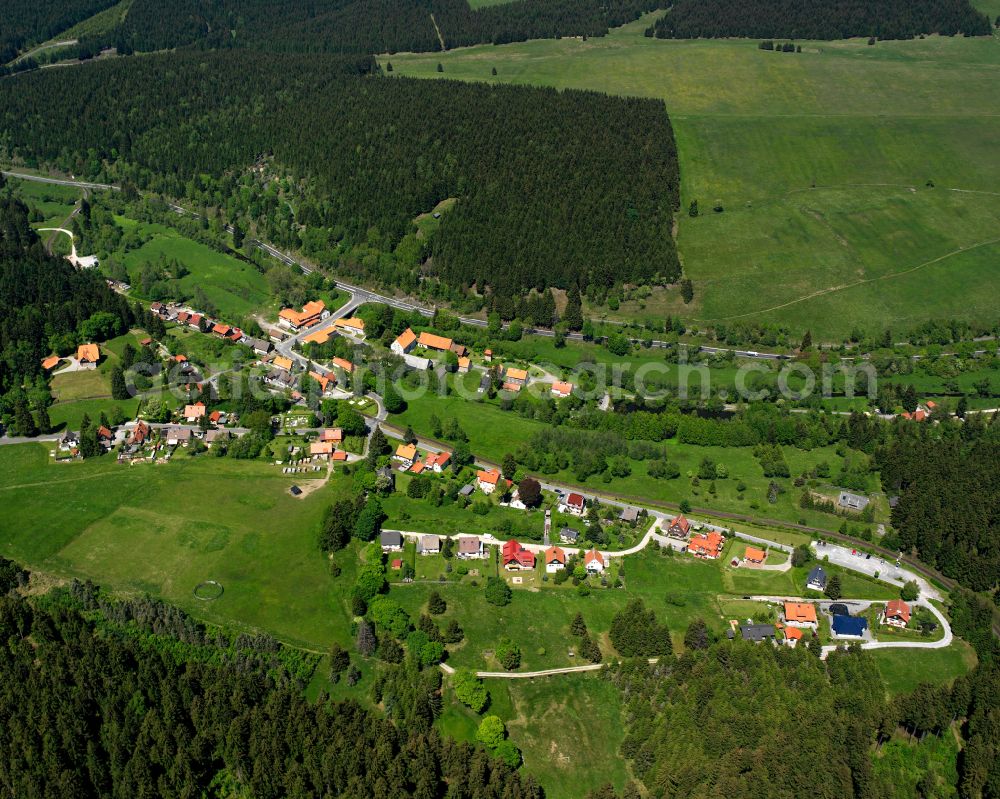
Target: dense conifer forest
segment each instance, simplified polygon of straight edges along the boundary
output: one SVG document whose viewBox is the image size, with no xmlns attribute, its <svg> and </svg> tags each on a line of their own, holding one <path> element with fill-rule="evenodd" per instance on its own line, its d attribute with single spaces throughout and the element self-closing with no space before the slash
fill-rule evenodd
<svg viewBox="0 0 1000 799">
<path fill-rule="evenodd" d="M 246 190 L 235 183 L 256 165 L 290 177 L 300 218 L 280 220 L 278 245 L 298 247 L 308 228 L 323 230 L 334 256 L 357 243 L 369 243 L 386 256 L 355 265 L 360 270 L 404 286 L 420 274 L 456 287 L 522 293 L 532 288 L 677 279 L 680 269 L 670 229 L 678 198 L 678 171 L 673 134 L 662 102 L 575 91 L 403 79 L 361 74 L 375 68 L 368 57 L 269 55 L 235 51 L 119 59 L 70 70 L 39 71 L 0 81 L 0 154 L 33 162 L 50 162 L 79 175 L 102 176 L 174 197 L 211 198 L 222 207 L 239 203 Z M 414 230 L 412 220 L 446 198 L 457 198 L 431 242 L 429 264 L 398 254 L 399 241 Z M 56 92 L 66 100 L 58 105 L 44 101 Z M 274 213 L 287 214 L 288 203 L 279 203 Z"/>
<path fill-rule="evenodd" d="M 64 353 L 75 347 L 77 332 L 85 322 L 96 317 L 93 327 L 107 327 L 111 336 L 125 331 L 133 318 L 127 300 L 111 292 L 103 279 L 95 273 L 77 271 L 64 259 L 47 255 L 37 235 L 29 226 L 27 209 L 21 201 L 0 197 L 0 396 L 24 379 L 40 375 L 42 359 L 57 349 Z"/>
<path fill-rule="evenodd" d="M 522 777 L 483 750 L 441 739 L 432 728 L 434 706 L 422 693 L 424 711 L 392 722 L 351 702 L 307 702 L 299 686 L 278 666 L 262 669 L 261 642 L 243 641 L 243 654 L 219 660 L 213 637 L 174 609 L 137 600 L 118 622 L 95 607 L 91 592 L 78 585 L 32 602 L 12 594 L 0 598 L 0 713 L 5 721 L 0 727 L 0 793 L 20 799 L 106 797 L 165 799 L 172 797 L 308 797 L 331 796 L 478 799 L 541 799 L 541 790 L 530 777 Z M 274 641 L 264 652 L 281 648 Z"/>
<path fill-rule="evenodd" d="M 116 0 L 4 0 L 0 13 L 0 65 L 17 56 L 18 51 L 30 45 L 43 42 L 98 12 L 115 4 Z"/>
<path fill-rule="evenodd" d="M 967 0 L 791 0 L 676 0 L 669 12 L 657 21 L 647 34 L 658 37 L 683 39 L 735 37 L 812 39 L 829 40 L 862 36 L 884 39 L 907 39 L 923 34 L 990 36 L 991 28 L 988 17 L 973 8 Z"/>
<path fill-rule="evenodd" d="M 123 26 L 121 36 L 132 49 L 148 51 L 188 45 L 203 47 L 245 47 L 278 51 L 362 53 L 406 51 L 429 51 L 481 43 L 500 43 L 567 36 L 599 36 L 657 6 L 649 0 L 547 0 L 522 0 L 471 10 L 466 0 L 315 0 L 306 4 L 295 0 L 222 0 L 175 0 L 165 4 L 156 0 L 134 0 Z"/>
</svg>

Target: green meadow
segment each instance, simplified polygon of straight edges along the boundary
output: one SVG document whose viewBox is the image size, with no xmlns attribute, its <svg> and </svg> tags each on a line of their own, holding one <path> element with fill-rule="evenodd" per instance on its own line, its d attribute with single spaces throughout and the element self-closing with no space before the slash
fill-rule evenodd
<svg viewBox="0 0 1000 799">
<path fill-rule="evenodd" d="M 854 327 L 909 326 L 933 315 L 977 319 L 996 313 L 987 288 L 1000 247 L 1000 143 L 994 134 L 1000 109 L 1000 42 L 995 38 L 929 38 L 868 46 L 865 40 L 803 43 L 801 54 L 759 51 L 756 41 L 667 41 L 642 36 L 653 15 L 601 37 L 461 48 L 447 53 L 391 55 L 394 75 L 547 85 L 663 99 L 677 138 L 682 178 L 678 241 L 685 268 L 695 284 L 695 302 L 681 311 L 685 318 L 780 321 L 828 338 L 842 337 Z M 692 219 L 686 210 L 697 199 L 701 215 Z"/>
<path fill-rule="evenodd" d="M 8 183 L 16 195 L 31 209 L 36 209 L 44 218 L 40 221 L 31 223 L 34 228 L 59 226 L 65 221 L 82 195 L 81 190 L 73 187 L 9 178 Z M 68 243 L 64 250 L 69 253 Z"/>
<path fill-rule="evenodd" d="M 139 294 L 139 278 L 143 265 L 148 262 L 155 264 L 162 258 L 169 262 L 175 259 L 190 271 L 186 276 L 175 282 L 182 293 L 191 296 L 196 289 L 201 289 L 223 318 L 236 322 L 246 316 L 271 306 L 273 302 L 266 280 L 251 264 L 187 238 L 165 225 L 140 223 L 116 216 L 116 222 L 127 228 L 138 228 L 148 240 L 140 247 L 125 254 L 120 259 L 128 271 L 134 294 Z"/>
</svg>

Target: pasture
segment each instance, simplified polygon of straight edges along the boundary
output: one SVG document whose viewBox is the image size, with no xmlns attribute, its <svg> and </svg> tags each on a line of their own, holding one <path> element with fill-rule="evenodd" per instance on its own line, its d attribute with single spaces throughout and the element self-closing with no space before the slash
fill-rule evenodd
<svg viewBox="0 0 1000 799">
<path fill-rule="evenodd" d="M 395 75 L 549 85 L 663 99 L 677 137 L 682 179 L 678 242 L 685 268 L 695 284 L 695 302 L 681 311 L 686 319 L 780 321 L 832 340 L 846 335 L 852 328 L 906 327 L 934 315 L 978 319 L 990 311 L 988 285 L 1000 244 L 996 230 L 1000 215 L 1000 142 L 993 133 L 1000 108 L 1000 43 L 994 38 L 929 38 L 868 46 L 865 40 L 803 43 L 801 54 L 759 51 L 756 41 L 665 41 L 642 36 L 651 16 L 601 37 L 461 48 L 447 53 L 391 55 Z M 697 199 L 701 215 L 692 219 L 686 210 Z"/>
</svg>

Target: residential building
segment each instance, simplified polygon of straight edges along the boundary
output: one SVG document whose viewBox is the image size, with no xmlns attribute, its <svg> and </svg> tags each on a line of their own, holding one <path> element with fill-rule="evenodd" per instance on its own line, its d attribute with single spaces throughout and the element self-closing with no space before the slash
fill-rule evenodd
<svg viewBox="0 0 1000 799">
<path fill-rule="evenodd" d="M 522 384 L 514 382 L 507 381 L 502 384 L 502 389 L 509 392 L 518 393 L 522 389 Z"/>
<path fill-rule="evenodd" d="M 667 532 L 669 536 L 682 539 L 686 539 L 690 533 L 690 523 L 683 514 L 679 514 L 678 516 L 671 520 L 667 528 Z"/>
<path fill-rule="evenodd" d="M 504 374 L 504 379 L 505 383 L 521 386 L 526 385 L 528 378 L 527 370 L 509 367 L 506 367 Z"/>
<path fill-rule="evenodd" d="M 564 398 L 570 396 L 573 390 L 573 384 L 561 381 L 557 381 L 552 384 L 551 393 L 552 395 L 560 398 Z"/>
<path fill-rule="evenodd" d="M 697 535 L 692 537 L 688 545 L 688 551 L 697 557 L 708 559 L 716 559 L 720 556 L 724 543 L 724 539 L 722 535 L 715 531 L 711 531 L 706 534 Z"/>
<path fill-rule="evenodd" d="M 152 433 L 150 426 L 143 421 L 139 421 L 132 430 L 126 442 L 130 446 L 140 446 L 145 443 Z"/>
<path fill-rule="evenodd" d="M 100 353 L 98 345 L 94 343 L 80 344 L 77 351 L 77 359 L 80 369 L 95 369 L 100 359 Z"/>
<path fill-rule="evenodd" d="M 445 468 L 449 465 L 451 457 L 450 453 L 445 452 L 439 453 L 428 453 L 425 459 L 425 467 L 432 470 L 436 473 L 442 473 Z"/>
<path fill-rule="evenodd" d="M 355 367 L 353 363 L 345 359 L 338 357 L 333 357 L 332 362 L 334 368 L 339 369 L 348 374 L 352 373 L 354 371 Z"/>
<path fill-rule="evenodd" d="M 330 442 L 319 441 L 310 443 L 310 455 L 313 459 L 326 460 L 334 453 L 334 444 Z"/>
<path fill-rule="evenodd" d="M 868 622 L 866 618 L 859 616 L 833 615 L 831 627 L 834 635 L 839 638 L 863 638 L 868 628 Z"/>
<path fill-rule="evenodd" d="M 607 566 L 604 556 L 597 549 L 593 549 L 585 554 L 584 559 L 584 565 L 587 572 L 591 574 L 602 574 Z"/>
<path fill-rule="evenodd" d="M 346 451 L 342 450 L 335 450 L 332 454 L 330 460 L 334 462 L 346 462 L 348 459 L 348 455 Z"/>
<path fill-rule="evenodd" d="M 825 590 L 827 583 L 827 576 L 823 568 L 817 565 L 811 569 L 807 577 L 806 588 L 810 590 L 820 591 L 821 592 Z"/>
<path fill-rule="evenodd" d="M 201 402 L 197 402 L 193 404 L 186 405 L 183 414 L 183 418 L 189 423 L 195 423 L 200 419 L 206 415 L 207 410 L 205 404 Z"/>
<path fill-rule="evenodd" d="M 564 551 L 558 546 L 551 546 L 544 552 L 543 559 L 547 573 L 553 573 L 565 569 L 566 565 L 566 556 Z"/>
<path fill-rule="evenodd" d="M 380 545 L 383 552 L 397 552 L 402 550 L 403 546 L 403 539 L 401 534 L 397 531 L 383 530 L 380 534 Z"/>
<path fill-rule="evenodd" d="M 277 388 L 291 388 L 294 384 L 294 378 L 287 370 L 276 368 L 268 372 L 264 379 L 264 383 Z"/>
<path fill-rule="evenodd" d="M 774 641 L 776 634 L 776 630 L 774 625 L 770 624 L 743 624 L 739 626 L 741 636 L 744 640 L 759 643 L 765 641 Z"/>
<path fill-rule="evenodd" d="M 882 623 L 901 628 L 905 628 L 909 623 L 911 616 L 911 609 L 904 601 L 897 599 L 888 602 L 883 610 L 882 619 Z"/>
<path fill-rule="evenodd" d="M 75 432 L 68 430 L 58 439 L 58 447 L 60 451 L 68 452 L 79 448 L 80 442 L 79 435 Z"/>
<path fill-rule="evenodd" d="M 578 516 L 582 516 L 585 510 L 586 504 L 586 500 L 583 495 L 572 491 L 566 498 L 565 503 L 568 512 Z"/>
<path fill-rule="evenodd" d="M 815 604 L 809 603 L 791 602 L 789 601 L 784 603 L 784 620 L 787 625 L 806 627 L 815 627 L 818 622 Z"/>
<path fill-rule="evenodd" d="M 579 532 L 569 527 L 563 527 L 559 532 L 559 538 L 562 543 L 572 544 L 576 544 L 579 536 Z"/>
<path fill-rule="evenodd" d="M 491 349 L 485 349 L 483 357 L 485 362 L 488 363 L 492 362 L 493 353 Z"/>
<path fill-rule="evenodd" d="M 364 337 L 365 324 L 364 320 L 358 317 L 347 317 L 338 319 L 334 322 L 334 326 L 339 332 L 348 334 L 353 336 Z"/>
<path fill-rule="evenodd" d="M 503 544 L 501 561 L 504 568 L 511 571 L 531 570 L 535 568 L 535 557 L 533 553 L 523 547 L 520 543 L 512 539 Z"/>
<path fill-rule="evenodd" d="M 431 365 L 431 360 L 425 357 L 412 355 L 413 354 L 407 354 L 403 355 L 404 362 L 409 368 L 420 371 L 427 371 Z"/>
<path fill-rule="evenodd" d="M 639 515 L 639 509 L 634 507 L 627 507 L 622 509 L 619 515 L 619 520 L 630 524 L 634 524 L 638 521 Z"/>
<path fill-rule="evenodd" d="M 276 355 L 271 362 L 274 367 L 280 369 L 290 372 L 293 368 L 293 362 L 291 358 L 286 356 Z"/>
<path fill-rule="evenodd" d="M 405 468 L 410 468 L 416 459 L 417 455 L 417 448 L 415 444 L 400 444 L 395 453 L 394 458 L 402 463 Z"/>
<path fill-rule="evenodd" d="M 784 641 L 787 646 L 794 648 L 803 637 L 803 631 L 795 627 L 786 627 L 783 632 L 784 636 Z"/>
<path fill-rule="evenodd" d="M 445 352 L 451 350 L 453 342 L 452 339 L 422 331 L 419 335 L 417 342 L 419 346 L 428 349 Z"/>
<path fill-rule="evenodd" d="M 868 497 L 844 491 L 839 493 L 838 502 L 838 506 L 848 510 L 860 512 L 868 505 L 870 501 Z"/>
<path fill-rule="evenodd" d="M 279 325 L 292 330 L 298 330 L 311 326 L 321 320 L 327 318 L 330 314 L 322 300 L 315 300 L 306 303 L 300 311 L 290 308 L 282 309 L 279 314 Z"/>
<path fill-rule="evenodd" d="M 191 441 L 192 433 L 191 429 L 176 427 L 169 427 L 165 433 L 165 438 L 167 446 L 175 446 L 187 444 Z"/>
<path fill-rule="evenodd" d="M 459 356 L 458 359 L 458 367 L 457 369 L 458 373 L 465 374 L 469 372 L 471 367 L 471 359 L 467 356 Z"/>
<path fill-rule="evenodd" d="M 229 336 L 232 328 L 230 326 L 223 323 L 216 323 L 212 328 L 212 333 L 219 336 L 224 338 Z"/>
<path fill-rule="evenodd" d="M 230 433 L 226 430 L 214 429 L 206 432 L 204 440 L 207 446 L 211 447 L 213 444 L 228 441 L 230 437 Z"/>
<path fill-rule="evenodd" d="M 315 371 L 309 371 L 308 374 L 315 382 L 319 384 L 322 393 L 325 394 L 331 388 L 336 385 L 336 379 L 326 376 Z"/>
<path fill-rule="evenodd" d="M 493 493 L 496 489 L 501 476 L 498 470 L 493 469 L 486 471 L 481 470 L 477 472 L 477 482 L 478 486 L 483 493 L 488 495 Z"/>
<path fill-rule="evenodd" d="M 41 365 L 44 371 L 48 371 L 55 368 L 60 362 L 60 357 L 57 355 L 53 355 L 46 358 L 41 361 Z"/>
<path fill-rule="evenodd" d="M 395 339 L 390 346 L 390 350 L 399 356 L 403 356 L 407 354 L 416 346 L 417 340 L 416 334 L 409 327 Z"/>
<path fill-rule="evenodd" d="M 273 348 L 271 342 L 262 339 L 252 338 L 247 338 L 245 343 L 252 348 L 255 353 L 261 356 L 265 356 L 269 354 Z"/>
<path fill-rule="evenodd" d="M 301 340 L 304 344 L 314 344 L 321 345 L 327 343 L 333 335 L 332 329 L 327 328 L 326 329 L 316 330 L 303 337 Z"/>
<path fill-rule="evenodd" d="M 422 473 L 426 468 L 424 462 L 416 461 L 410 466 L 409 471 L 412 473 L 418 475 Z"/>
<path fill-rule="evenodd" d="M 343 440 L 343 432 L 341 428 L 327 428 L 320 433 L 319 440 L 324 442 L 341 443 Z"/>
<path fill-rule="evenodd" d="M 452 342 L 449 349 L 457 355 L 459 359 L 468 356 L 468 350 L 466 346 L 458 343 Z"/>
<path fill-rule="evenodd" d="M 481 539 L 477 536 L 458 536 L 458 545 L 456 554 L 459 559 L 482 559 L 484 556 L 484 546 Z"/>
<path fill-rule="evenodd" d="M 750 547 L 748 546 L 745 551 L 744 557 L 744 561 L 751 564 L 762 565 L 766 558 L 766 551 L 755 547 Z"/>
<path fill-rule="evenodd" d="M 429 534 L 421 537 L 418 543 L 417 550 L 419 554 L 424 555 L 439 554 L 441 549 L 440 537 L 437 535 Z"/>
</svg>

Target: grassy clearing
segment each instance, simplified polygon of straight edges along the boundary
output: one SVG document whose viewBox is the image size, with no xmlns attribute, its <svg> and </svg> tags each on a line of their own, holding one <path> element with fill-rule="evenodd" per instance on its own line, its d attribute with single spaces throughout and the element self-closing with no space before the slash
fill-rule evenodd
<svg viewBox="0 0 1000 799">
<path fill-rule="evenodd" d="M 974 650 L 964 641 L 956 639 L 948 648 L 921 651 L 917 654 L 914 650 L 900 649 L 874 650 L 869 654 L 877 660 L 887 693 L 894 695 L 909 693 L 923 682 L 949 682 L 957 677 L 967 673 L 975 667 L 977 660 Z"/>
<path fill-rule="evenodd" d="M 37 209 L 44 218 L 40 221 L 32 222 L 34 228 L 60 226 L 71 213 L 76 202 L 80 199 L 82 192 L 74 187 L 42 183 L 11 178 L 7 184 L 14 188 L 14 193 L 30 208 Z M 68 240 L 67 239 L 65 252 L 69 253 Z"/>
<path fill-rule="evenodd" d="M 265 278 L 250 264 L 187 238 L 165 225 L 138 223 L 118 217 L 116 221 L 128 227 L 137 228 L 144 237 L 151 237 L 140 247 L 116 258 L 122 262 L 128 271 L 134 294 L 141 291 L 140 273 L 145 262 L 158 263 L 162 258 L 169 262 L 175 259 L 189 269 L 189 274 L 175 282 L 179 291 L 186 296 L 192 296 L 196 289 L 200 289 L 222 318 L 235 322 L 252 313 L 270 308 L 274 305 Z"/>
<path fill-rule="evenodd" d="M 864 40 L 804 43 L 801 54 L 766 53 L 752 41 L 663 41 L 642 36 L 648 18 L 626 26 L 603 38 L 554 40 L 458 49 L 445 54 L 393 54 L 394 75 L 537 84 L 663 99 L 673 121 L 681 163 L 683 208 L 698 199 L 702 217 L 679 216 L 679 247 L 696 291 L 696 301 L 683 312 L 706 320 L 745 314 L 747 319 L 781 320 L 824 336 L 843 336 L 853 325 L 906 324 L 933 314 L 978 319 L 985 309 L 990 266 L 997 252 L 988 247 L 947 258 L 901 277 L 886 277 L 957 250 L 995 239 L 1000 209 L 1000 142 L 991 134 L 1000 106 L 1000 87 L 996 81 L 1000 44 L 995 38 L 929 38 L 868 46 Z M 766 310 L 816 291 L 872 279 L 880 281 L 844 289 L 773 311 Z M 677 308 L 674 296 L 660 297 L 658 311 Z M 726 210 L 717 214 L 711 210 L 716 201 Z"/>
<path fill-rule="evenodd" d="M 118 3 L 77 24 L 53 38 L 52 42 L 100 35 L 113 31 L 124 19 L 131 5 L 132 0 L 123 0 Z"/>
</svg>

